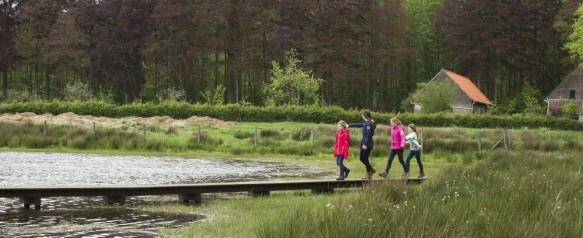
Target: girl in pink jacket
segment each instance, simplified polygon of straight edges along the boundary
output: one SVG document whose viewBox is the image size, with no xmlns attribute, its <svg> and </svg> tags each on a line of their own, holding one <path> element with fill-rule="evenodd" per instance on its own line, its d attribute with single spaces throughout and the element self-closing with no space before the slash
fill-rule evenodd
<svg viewBox="0 0 583 238">
<path fill-rule="evenodd" d="M 340 174 L 337 180 L 343 180 L 347 177 L 350 172 L 350 169 L 343 165 L 343 161 L 348 158 L 348 154 L 350 139 L 349 131 L 347 130 L 347 126 L 346 121 L 340 120 L 337 125 L 338 132 L 336 136 L 336 141 L 334 149 L 334 155 L 336 159 L 336 162 L 340 169 Z"/>
<path fill-rule="evenodd" d="M 397 155 L 400 162 L 404 170 L 403 177 L 408 177 L 408 169 L 406 164 L 403 158 L 403 151 L 404 153 L 406 139 L 403 127 L 400 121 L 396 117 L 390 118 L 390 125 L 392 126 L 391 131 L 391 149 L 388 158 L 388 162 L 386 168 L 384 172 L 379 174 L 382 177 L 386 177 L 389 173 L 390 168 L 395 155 Z"/>
</svg>

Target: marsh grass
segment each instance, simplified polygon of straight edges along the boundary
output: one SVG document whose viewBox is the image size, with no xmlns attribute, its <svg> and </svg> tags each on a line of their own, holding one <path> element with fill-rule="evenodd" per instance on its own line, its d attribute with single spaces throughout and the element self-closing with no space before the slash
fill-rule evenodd
<svg viewBox="0 0 583 238">
<path fill-rule="evenodd" d="M 263 138 L 280 137 L 282 135 L 281 130 L 277 129 L 274 129 L 271 128 L 267 129 L 262 129 L 260 132 L 260 136 Z"/>
<path fill-rule="evenodd" d="M 238 139 L 246 139 L 253 138 L 254 134 L 255 133 L 248 131 L 244 131 L 238 130 L 234 133 L 234 137 Z"/>
<path fill-rule="evenodd" d="M 164 129 L 158 126 L 147 126 L 144 138 L 144 126 L 126 125 L 121 128 L 97 128 L 95 135 L 92 130 L 67 126 L 49 125 L 48 134 L 43 134 L 43 125 L 16 125 L 0 122 L 0 147 L 39 149 L 62 148 L 78 150 L 113 150 L 128 151 L 139 150 L 159 152 L 169 151 L 186 153 L 194 151 L 202 151 L 247 156 L 275 154 L 295 157 L 328 156 L 333 150 L 337 128 L 331 124 L 312 124 L 283 122 L 280 123 L 241 123 L 235 126 L 202 126 L 201 131 L 201 140 L 199 144 L 197 137 L 199 126 L 193 125 Z M 423 145 L 423 154 L 427 155 L 438 154 L 435 158 L 452 161 L 468 161 L 467 157 L 455 158 L 446 155 L 458 153 L 464 154 L 479 151 L 477 140 L 479 135 L 482 151 L 489 151 L 502 137 L 503 129 L 428 128 L 418 126 L 418 134 Z M 544 152 L 566 150 L 575 151 L 583 149 L 583 136 L 578 133 L 540 129 L 538 130 L 510 130 L 511 149 L 516 150 L 534 150 Z M 370 154 L 374 158 L 386 158 L 389 152 L 390 139 L 390 126 L 378 125 L 374 135 L 375 147 Z M 350 128 L 351 142 L 350 157 L 358 158 L 360 141 L 362 134 L 362 128 Z M 309 136 L 314 132 L 313 145 Z M 255 130 L 257 130 L 257 146 L 255 142 Z M 435 156 L 425 156 L 427 160 Z M 503 148 L 500 143 L 497 148 Z M 176 133 L 179 129 L 183 133 Z M 438 155 L 443 152 L 445 156 Z"/>
<path fill-rule="evenodd" d="M 291 134 L 291 138 L 296 141 L 305 141 L 310 139 L 310 136 L 312 132 L 312 129 L 307 127 L 304 127 L 300 128 L 293 130 Z"/>
<path fill-rule="evenodd" d="M 264 220 L 261 226 L 256 229 L 257 237 L 579 237 L 583 232 L 581 221 L 583 216 L 582 191 L 583 182 L 581 171 L 583 163 L 575 154 L 567 154 L 532 152 L 520 153 L 498 150 L 485 155 L 481 162 L 472 167 L 458 165 L 449 167 L 420 186 L 410 186 L 400 183 L 377 183 L 344 196 L 337 196 L 327 202 L 298 206 L 287 216 L 280 220 Z"/>
</svg>

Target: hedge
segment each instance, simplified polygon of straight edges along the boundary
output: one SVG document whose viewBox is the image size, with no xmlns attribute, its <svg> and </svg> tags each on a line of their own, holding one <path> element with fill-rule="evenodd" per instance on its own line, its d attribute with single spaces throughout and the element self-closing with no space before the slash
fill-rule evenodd
<svg viewBox="0 0 583 238">
<path fill-rule="evenodd" d="M 76 102 L 66 102 L 55 100 L 24 103 L 0 103 L 0 113 L 11 113 L 32 112 L 38 114 L 50 113 L 54 115 L 70 112 L 80 115 L 104 116 L 117 118 L 131 116 L 147 117 L 158 116 L 167 116 L 177 119 L 184 119 L 194 116 L 206 116 L 228 121 L 249 122 L 275 122 L 284 121 L 333 124 L 340 120 L 344 120 L 348 122 L 361 122 L 360 110 L 354 109 L 344 109 L 338 106 L 285 106 L 269 107 L 247 106 L 233 104 L 216 106 L 178 102 L 150 103 L 137 103 L 122 105 L 116 105 L 98 101 Z M 569 118 L 538 115 L 524 115 L 520 114 L 510 115 L 470 114 L 415 114 L 407 113 L 401 114 L 372 112 L 374 118 L 377 123 L 388 125 L 390 118 L 396 116 L 404 123 L 414 123 L 420 125 L 434 127 L 496 128 L 543 128 L 582 131 L 583 123 Z"/>
</svg>

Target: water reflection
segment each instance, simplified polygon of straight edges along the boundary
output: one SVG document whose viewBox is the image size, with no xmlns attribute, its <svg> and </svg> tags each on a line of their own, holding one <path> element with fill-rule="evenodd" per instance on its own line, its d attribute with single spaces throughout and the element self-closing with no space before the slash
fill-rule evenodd
<svg viewBox="0 0 583 238">
<path fill-rule="evenodd" d="M 268 180 L 273 178 L 301 176 L 297 171 L 310 171 L 302 166 L 279 163 L 269 163 L 252 161 L 190 158 L 86 155 L 78 154 L 0 152 L 0 186 L 34 186 L 55 185 L 62 186 L 77 185 L 154 184 L 173 184 Z M 120 237 L 156 237 L 156 230 L 162 227 L 186 227 L 192 221 L 204 219 L 204 215 L 196 214 L 181 215 L 161 213 L 150 213 L 134 210 L 132 206 L 144 204 L 151 200 L 156 200 L 156 196 L 126 197 L 126 207 L 104 207 L 102 197 L 68 197 L 42 198 L 42 210 L 23 210 L 18 198 L 0 198 L 0 237 Z M 177 196 L 173 202 L 179 203 Z"/>
<path fill-rule="evenodd" d="M 295 171 L 300 171 L 298 166 L 280 163 L 268 163 L 254 161 L 188 158 L 129 156 L 113 156 L 53 153 L 34 153 L 0 152 L 0 186 L 27 186 L 60 185 L 139 184 L 168 184 L 257 180 L 262 180 L 274 177 L 289 176 Z"/>
</svg>

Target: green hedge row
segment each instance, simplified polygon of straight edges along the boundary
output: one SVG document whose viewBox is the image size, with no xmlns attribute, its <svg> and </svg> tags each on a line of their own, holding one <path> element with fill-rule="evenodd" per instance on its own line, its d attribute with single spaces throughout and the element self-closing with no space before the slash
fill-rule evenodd
<svg viewBox="0 0 583 238">
<path fill-rule="evenodd" d="M 157 104 L 149 103 L 138 103 L 123 105 L 115 105 L 99 101 L 77 102 L 68 102 L 56 101 L 42 102 L 0 104 L 0 113 L 9 113 L 32 112 L 38 114 L 50 113 L 54 115 L 69 112 L 81 115 L 86 115 L 110 117 L 116 117 L 137 116 L 141 117 L 164 116 L 169 116 L 176 119 L 184 119 L 193 116 L 206 116 L 223 120 L 243 122 L 269 122 L 286 121 L 316 123 L 335 123 L 339 120 L 344 120 L 350 123 L 362 121 L 359 110 L 353 109 L 348 110 L 337 106 L 320 107 L 316 106 L 286 106 L 268 107 L 246 106 L 235 104 L 216 106 L 175 102 L 166 102 Z M 504 116 L 485 114 L 476 115 L 458 114 L 397 114 L 373 112 L 373 117 L 378 123 L 387 125 L 390 118 L 396 116 L 404 123 L 413 123 L 424 126 L 437 127 L 496 128 L 547 128 L 552 129 L 575 130 L 579 131 L 583 130 L 583 123 L 568 118 L 543 116 L 523 115 L 519 114 Z"/>
</svg>

